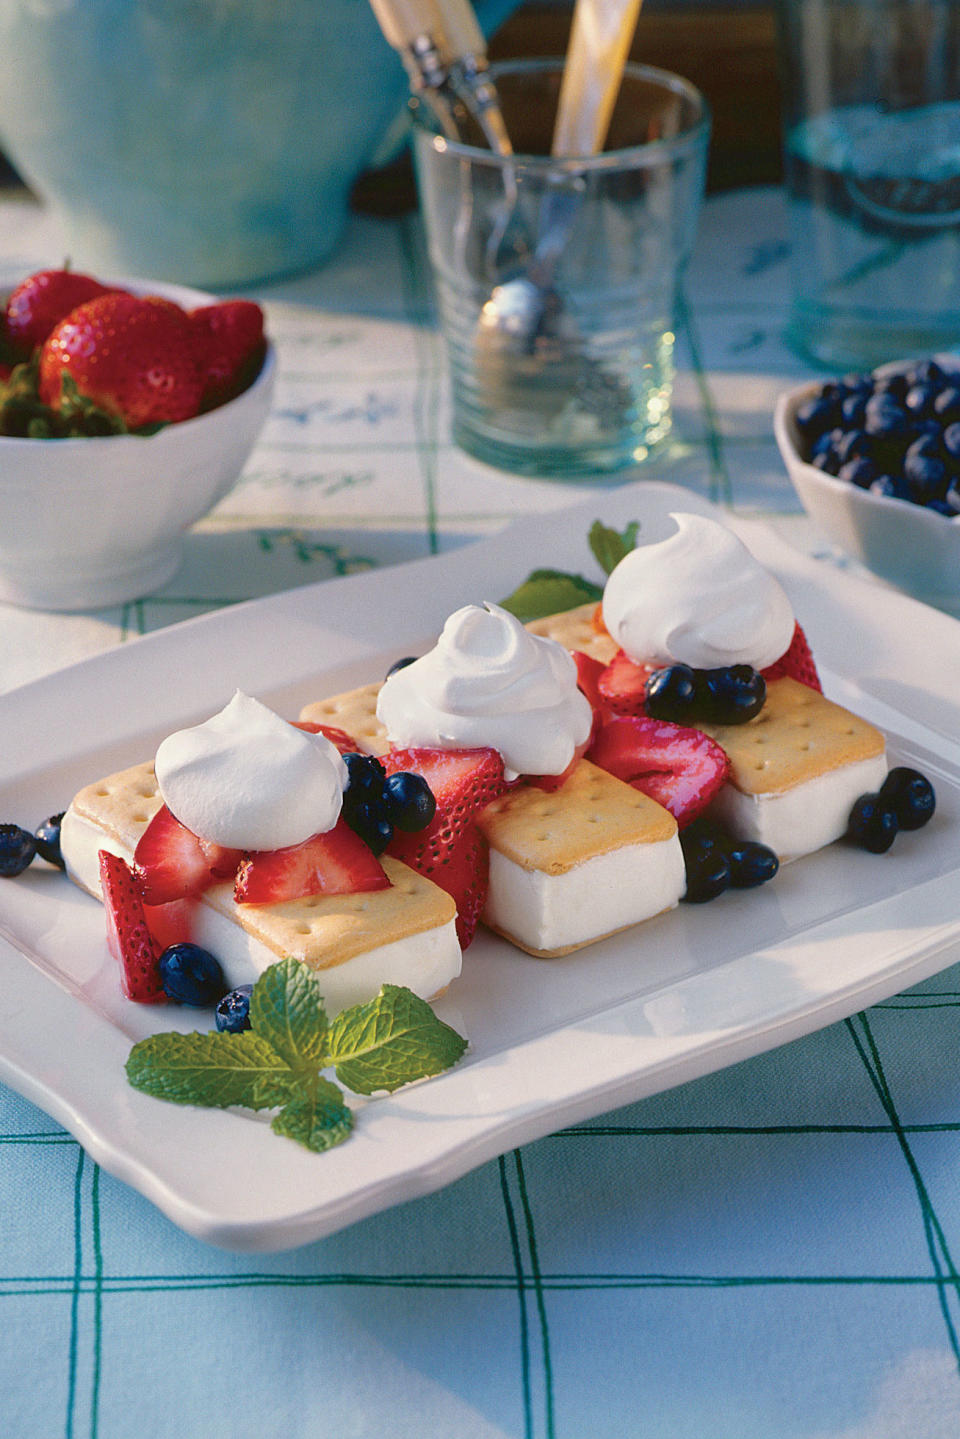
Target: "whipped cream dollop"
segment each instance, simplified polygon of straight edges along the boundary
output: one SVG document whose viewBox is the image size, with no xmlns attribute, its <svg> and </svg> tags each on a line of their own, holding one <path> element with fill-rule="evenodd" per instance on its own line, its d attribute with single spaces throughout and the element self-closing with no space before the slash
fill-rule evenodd
<svg viewBox="0 0 960 1439">
<path fill-rule="evenodd" d="M 223 846 L 247 850 L 272 850 L 298 844 L 315 834 L 331 829 L 338 819 L 348 778 L 346 767 L 336 747 L 322 735 L 299 730 L 258 701 L 238 690 L 225 708 L 202 724 L 172 734 L 159 745 L 154 764 L 160 792 L 173 815 L 196 835 Z"/>
<path fill-rule="evenodd" d="M 638 547 L 624 557 L 609 576 L 603 595 L 603 618 L 609 633 L 636 663 L 666 664 L 676 662 L 703 669 L 747 663 L 760 671 L 781 657 L 792 642 L 795 620 L 790 601 L 777 580 L 757 561 L 745 544 L 726 527 L 708 518 L 687 513 L 675 513 L 676 532 L 663 541 Z"/>
<path fill-rule="evenodd" d="M 545 775 L 561 774 L 572 761 L 577 747 L 588 740 L 592 724 L 591 706 L 578 688 L 576 666 L 570 654 L 556 642 L 531 634 L 514 616 L 495 604 L 465 606 L 448 617 L 436 646 L 424 656 L 388 677 L 380 692 L 376 711 L 392 742 L 403 747 L 420 746 L 456 749 L 493 747 L 502 755 L 508 780 L 520 774 Z"/>
</svg>

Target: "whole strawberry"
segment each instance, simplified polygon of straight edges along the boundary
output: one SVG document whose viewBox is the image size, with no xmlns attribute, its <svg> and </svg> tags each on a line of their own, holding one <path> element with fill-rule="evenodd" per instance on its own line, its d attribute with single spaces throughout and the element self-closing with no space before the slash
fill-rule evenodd
<svg viewBox="0 0 960 1439">
<path fill-rule="evenodd" d="M 259 305 L 247 300 L 229 300 L 195 309 L 188 314 L 196 345 L 196 352 L 204 380 L 204 389 L 200 408 L 205 411 L 219 406 L 242 392 L 254 379 L 262 363 L 265 346 L 263 313 Z"/>
<path fill-rule="evenodd" d="M 6 337 L 12 351 L 18 358 L 29 359 L 34 350 L 40 347 L 60 320 L 81 304 L 110 292 L 110 288 L 90 276 L 65 269 L 39 271 L 27 277 L 14 288 L 7 301 L 4 320 Z"/>
<path fill-rule="evenodd" d="M 185 316 L 177 307 L 122 293 L 108 293 L 79 306 L 57 325 L 42 347 L 39 371 L 39 394 L 44 403 L 56 409 L 61 401 L 62 376 L 69 375 L 78 393 L 108 412 L 120 416 L 130 430 L 189 419 L 199 412 L 203 383 Z"/>
</svg>

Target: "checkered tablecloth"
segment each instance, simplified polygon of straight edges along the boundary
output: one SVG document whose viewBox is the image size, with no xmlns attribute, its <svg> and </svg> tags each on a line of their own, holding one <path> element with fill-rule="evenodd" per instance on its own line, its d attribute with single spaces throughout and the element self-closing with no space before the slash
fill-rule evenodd
<svg viewBox="0 0 960 1439">
<path fill-rule="evenodd" d="M 766 1055 L 503 1155 L 438 1193 L 407 1203 L 295 1252 L 237 1257 L 184 1236 L 142 1197 L 101 1171 L 65 1131 L 13 1092 L 0 1089 L 0 1435 L 5 1439 L 381 1439 L 955 1439 L 960 1432 L 960 970 L 951 969 L 907 994 Z M 465 545 L 522 515 L 581 501 L 592 488 L 519 480 L 472 463 L 449 445 L 447 390 L 417 222 L 356 219 L 337 259 L 319 273 L 262 289 L 281 368 L 273 415 L 239 486 L 189 539 L 183 569 L 161 594 L 104 612 L 59 617 L 0 607 L 0 690 L 197 613 L 307 582 Z M 745 511 L 763 512 L 797 545 L 837 563 L 797 510 L 770 436 L 774 395 L 806 369 L 781 343 L 788 265 L 785 212 L 776 190 L 719 197 L 707 205 L 688 283 L 676 401 L 676 442 L 648 470 Z M 68 247 L 52 219 L 24 200 L 0 205 L 0 265 L 24 271 L 61 260 Z"/>
</svg>

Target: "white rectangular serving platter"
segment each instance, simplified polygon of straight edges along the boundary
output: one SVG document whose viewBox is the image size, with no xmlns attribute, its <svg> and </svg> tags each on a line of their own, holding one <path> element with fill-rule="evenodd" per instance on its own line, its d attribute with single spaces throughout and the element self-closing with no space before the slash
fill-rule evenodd
<svg viewBox="0 0 960 1439">
<path fill-rule="evenodd" d="M 769 886 L 677 910 L 564 959 L 540 962 L 483 931 L 465 956 L 463 975 L 435 1007 L 471 1041 L 465 1060 L 445 1075 L 379 1099 L 353 1100 L 357 1129 L 341 1147 L 317 1156 L 271 1133 L 267 1116 L 178 1107 L 141 1095 L 127 1085 L 123 1068 L 132 1041 L 155 1029 L 213 1027 L 204 1012 L 133 1005 L 122 998 L 105 942 L 102 908 L 44 865 L 0 885 L 0 1076 L 69 1129 L 99 1164 L 143 1193 L 186 1232 L 229 1249 L 268 1250 L 298 1246 L 401 1201 L 432 1191 L 510 1148 L 794 1039 L 903 989 L 960 959 L 957 820 L 960 815 L 960 624 L 905 597 L 803 557 L 763 525 L 722 515 L 784 583 L 813 648 L 828 694 L 886 729 L 893 763 L 911 763 L 927 772 L 938 790 L 938 811 L 928 828 L 899 838 L 886 856 L 870 856 L 841 844 L 785 867 Z M 586 542 L 595 518 L 620 528 L 638 518 L 646 539 L 668 534 L 670 510 L 719 513 L 685 489 L 643 482 L 600 493 L 585 504 L 520 522 L 492 539 L 425 561 L 301 588 L 158 631 L 0 697 L 0 819 L 31 826 L 64 806 L 81 784 L 151 755 L 165 733 L 208 716 L 241 687 L 293 719 L 305 702 L 378 677 L 398 656 L 425 651 L 450 612 L 464 602 L 502 599 L 537 565 L 571 569 L 601 579 Z"/>
</svg>

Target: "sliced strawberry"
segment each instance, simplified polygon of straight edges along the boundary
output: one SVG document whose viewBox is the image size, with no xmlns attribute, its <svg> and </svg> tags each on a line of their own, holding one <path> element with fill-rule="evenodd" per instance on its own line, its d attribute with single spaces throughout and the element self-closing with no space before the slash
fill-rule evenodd
<svg viewBox="0 0 960 1439">
<path fill-rule="evenodd" d="M 577 669 L 578 687 L 588 700 L 595 712 L 606 705 L 599 689 L 599 681 L 607 667 L 603 662 L 588 655 L 581 651 L 574 651 L 573 656 Z"/>
<path fill-rule="evenodd" d="M 470 823 L 461 835 L 449 859 L 433 870 L 429 877 L 454 899 L 457 908 L 456 931 L 461 950 L 465 950 L 473 939 L 487 896 L 489 881 L 489 845 L 474 822 Z"/>
<path fill-rule="evenodd" d="M 140 883 L 143 901 L 150 905 L 157 905 L 199 894 L 215 880 L 229 878 L 234 874 L 242 857 L 242 852 L 201 840 L 175 818 L 164 804 L 150 822 L 137 845 L 134 856 L 134 868 Z"/>
<path fill-rule="evenodd" d="M 822 693 L 822 687 L 809 644 L 801 627 L 798 622 L 795 627 L 791 643 L 784 655 L 761 672 L 767 681 L 782 678 L 792 678 Z"/>
<path fill-rule="evenodd" d="M 98 855 L 102 891 L 106 914 L 108 947 L 121 966 L 121 986 L 124 994 L 133 1001 L 145 1003 L 159 1003 L 165 1000 L 158 965 L 159 951 L 146 923 L 137 880 L 129 865 L 122 859 L 102 849 Z"/>
<path fill-rule="evenodd" d="M 159 953 L 172 944 L 192 941 L 194 937 L 197 900 L 190 898 L 184 898 L 157 905 L 143 904 L 144 918 Z"/>
<path fill-rule="evenodd" d="M 341 754 L 359 752 L 359 746 L 357 741 L 343 730 L 337 727 L 318 723 L 311 721 L 292 721 L 294 726 L 308 733 L 320 733 L 326 738 L 338 749 Z"/>
<path fill-rule="evenodd" d="M 475 824 L 475 815 L 507 788 L 501 756 L 490 748 L 456 751 L 416 748 L 392 750 L 381 758 L 387 773 L 417 772 L 427 780 L 438 806 L 430 824 L 416 834 L 396 831 L 387 851 L 430 879 L 452 896 L 457 905 L 457 935 L 462 950 L 470 944 L 486 899 L 489 873 L 489 847 Z"/>
<path fill-rule="evenodd" d="M 645 699 L 645 685 L 654 668 L 648 665 L 635 663 L 621 648 L 597 679 L 597 688 L 603 704 L 616 714 L 642 715 Z"/>
<path fill-rule="evenodd" d="M 682 828 L 706 807 L 720 788 L 729 770 L 729 759 L 721 747 L 702 731 L 643 716 L 615 716 L 603 723 L 588 756 L 590 761 L 637 788 L 669 810 Z"/>
<path fill-rule="evenodd" d="M 425 748 L 393 749 L 380 758 L 388 775 L 400 772 L 418 773 L 425 778 L 434 796 L 437 808 L 433 820 L 424 829 L 412 834 L 397 833 L 389 848 L 390 852 L 422 873 L 431 874 L 431 868 L 449 856 L 458 839 L 474 816 L 506 788 L 502 758 L 495 750 L 488 748 L 465 750 L 440 750 Z"/>
<path fill-rule="evenodd" d="M 390 882 L 381 864 L 371 850 L 340 818 L 332 830 L 318 834 L 297 845 L 271 851 L 255 852 L 244 858 L 237 873 L 234 896 L 238 903 L 261 904 L 294 900 L 318 893 L 331 894 L 366 892 L 389 887 Z"/>
</svg>

